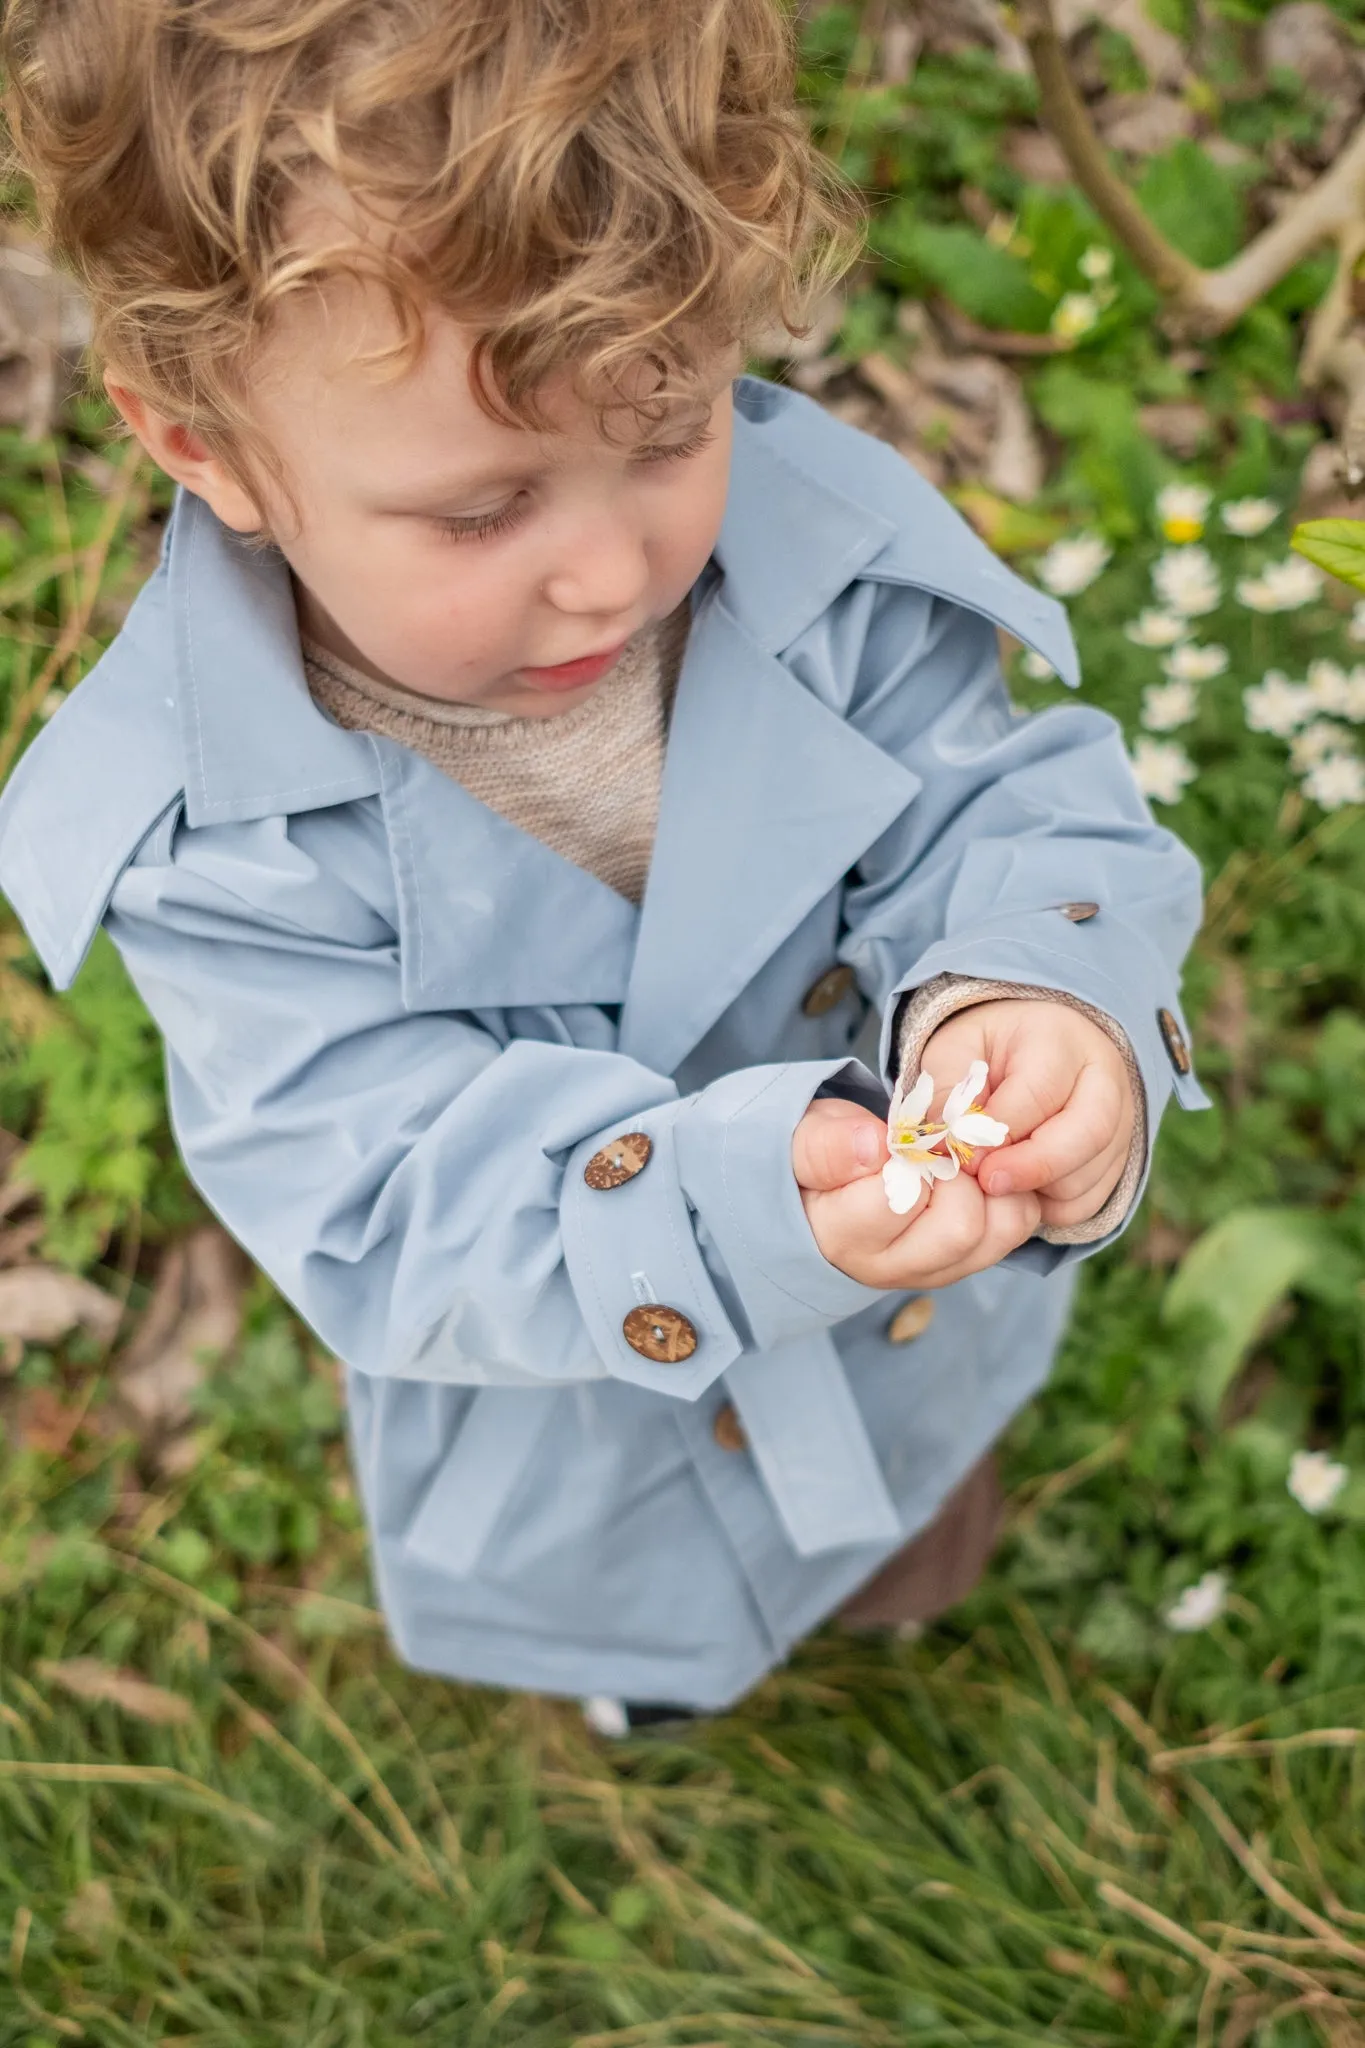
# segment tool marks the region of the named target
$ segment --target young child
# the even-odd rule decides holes
[[[308,0],[11,0],[6,21],[12,121],[52,239],[89,291],[110,397],[180,491],[162,562],[111,650],[26,754],[0,808],[0,880],[56,985],[67,987],[103,923],[164,1035],[177,1143],[205,1199],[346,1365],[353,1447],[392,1635],[413,1665],[465,1679],[636,1704],[716,1708],[734,1700],[827,1615],[861,1624],[918,1621],[972,1582],[992,1534],[990,1443],[1049,1370],[1076,1262],[1131,1214],[1167,1093],[1198,1106],[1175,982],[1198,912],[1197,867],[1138,797],[1113,722],[1083,705],[1018,716],[1000,680],[997,627],[1076,677],[1060,609],[1012,576],[901,458],[793,393],[737,374],[747,347],[833,271],[847,210],[790,106],[791,50],[775,0]],[[1008,1140],[897,1213],[883,1183],[889,1089],[930,1072],[938,1102],[980,1062]]]

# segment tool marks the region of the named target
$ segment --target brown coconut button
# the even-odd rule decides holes
[[[650,1159],[653,1147],[648,1135],[641,1132],[630,1132],[610,1142],[591,1157],[584,1170],[585,1183],[592,1189],[602,1191],[611,1190],[623,1185],[641,1172]]]
[[[918,1296],[905,1303],[894,1315],[887,1328],[887,1337],[892,1343],[901,1344],[913,1341],[922,1335],[930,1325],[935,1315],[935,1304],[929,1296]]]
[[[1175,1070],[1183,1076],[1191,1073],[1192,1061],[1188,1043],[1175,1016],[1168,1009],[1162,1008],[1157,1011],[1158,1024],[1168,1055]]]
[[[670,1364],[684,1361],[695,1352],[698,1342],[696,1329],[682,1312],[660,1304],[647,1304],[634,1309],[624,1318],[623,1333],[632,1350],[656,1363]]]
[[[1061,914],[1070,921],[1078,923],[1088,921],[1098,915],[1099,907],[1098,903],[1087,901],[1077,901],[1060,906]]]
[[[820,1018],[831,1012],[852,990],[856,978],[853,969],[846,964],[837,964],[824,972],[810,987],[802,1000],[801,1009],[808,1018]]]
[[[748,1449],[748,1439],[733,1404],[727,1402],[717,1411],[712,1423],[712,1434],[717,1445],[724,1450],[732,1452],[742,1452]]]

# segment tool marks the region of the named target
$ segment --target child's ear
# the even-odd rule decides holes
[[[153,461],[176,482],[206,501],[223,524],[242,534],[261,532],[266,522],[258,503],[197,434],[156,411],[140,396],[109,374],[104,379],[107,395]]]

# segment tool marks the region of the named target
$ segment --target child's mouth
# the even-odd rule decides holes
[[[623,641],[610,649],[570,662],[549,667],[526,667],[518,672],[521,678],[533,688],[548,691],[569,691],[597,680],[607,672],[621,656],[627,643]]]

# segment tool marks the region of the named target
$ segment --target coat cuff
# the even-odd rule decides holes
[[[678,1170],[683,1188],[724,1267],[756,1346],[761,1349],[836,1323],[885,1298],[883,1292],[850,1278],[823,1257],[811,1232],[791,1163],[792,1135],[816,1095],[829,1094],[860,1101],[884,1118],[889,1103],[884,1086],[856,1059],[749,1067],[718,1079],[681,1105],[676,1128]]]
[[[1066,992],[1030,985],[989,981],[973,977],[944,974],[903,998],[894,1036],[895,1057],[902,1084],[908,1092],[918,1077],[925,1045],[936,1030],[958,1011],[984,1003],[1005,1000],[1041,1000],[1061,1003],[1080,1012],[1112,1041],[1124,1062],[1134,1105],[1134,1125],[1122,1174],[1101,1208],[1092,1217],[1070,1225],[1043,1226],[1035,1235],[1052,1244],[1091,1244],[1114,1233],[1126,1224],[1142,1183],[1149,1151],[1144,1085],[1133,1047],[1122,1027],[1109,1014]]]
[[[561,1239],[568,1276],[593,1345],[611,1377],[684,1400],[696,1400],[745,1348],[701,1252],[678,1170],[674,1127],[683,1104],[673,1101],[638,1112],[580,1143],[568,1157],[560,1203]],[[697,1339],[692,1355],[673,1363],[660,1362],[636,1350],[626,1335],[627,1321],[635,1311],[652,1305],[686,1319]],[[616,1186],[594,1186],[586,1174],[591,1161],[630,1133],[649,1139],[647,1164],[631,1178]]]

